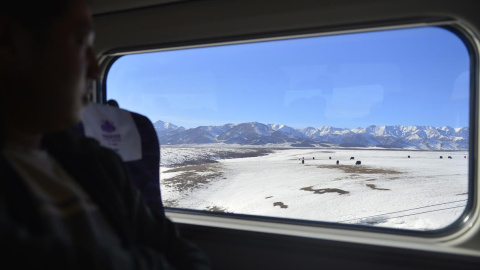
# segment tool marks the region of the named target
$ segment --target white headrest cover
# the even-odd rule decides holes
[[[101,145],[112,149],[120,155],[124,161],[131,161],[141,159],[142,155],[140,135],[130,112],[116,107],[94,103],[90,103],[83,111],[82,120],[84,127],[85,136],[97,139]]]

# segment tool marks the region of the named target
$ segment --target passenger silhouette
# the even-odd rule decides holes
[[[0,5],[0,147],[0,241],[3,247],[2,263],[20,269],[210,269],[208,261],[199,249],[179,236],[173,223],[163,215],[150,210],[133,185],[124,162],[115,152],[102,146],[95,140],[80,136],[71,128],[79,121],[82,110],[88,101],[87,86],[98,77],[99,71],[93,50],[93,24],[87,0],[51,0],[47,1],[27,0],[23,1],[2,1]],[[114,128],[112,123],[103,123],[108,130]]]

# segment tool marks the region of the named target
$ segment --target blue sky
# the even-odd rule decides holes
[[[258,122],[287,125],[296,128],[331,126],[342,128],[365,127],[371,125],[420,125],[462,127],[468,126],[469,96],[469,53],[461,40],[448,30],[436,27],[418,28],[261,42],[149,53],[123,56],[114,63],[107,76],[107,99],[117,99],[121,107],[147,115],[153,122],[160,120],[189,128],[204,125],[220,125],[228,123]]]

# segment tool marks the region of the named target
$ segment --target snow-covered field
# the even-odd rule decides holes
[[[468,175],[468,151],[411,151],[365,150],[309,149],[276,149],[262,156],[242,158],[219,159],[215,157],[220,149],[204,148],[162,148],[161,185],[163,199],[166,206],[192,209],[265,216],[377,226],[418,230],[430,230],[442,228],[454,222],[464,210],[467,199]],[[179,160],[191,160],[203,155],[213,157],[218,162],[178,167]],[[237,148],[227,150],[233,152],[257,151],[256,149]],[[361,161],[361,165],[355,165],[355,161]],[[300,161],[304,157],[304,164]]]

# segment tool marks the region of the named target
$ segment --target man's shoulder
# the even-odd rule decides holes
[[[86,154],[90,152],[104,152],[108,153],[115,154],[111,149],[101,146],[97,140],[84,136],[73,127],[58,131],[49,133],[45,135],[42,141],[42,147],[51,152],[61,152],[65,154]]]
[[[44,135],[43,146],[47,151],[65,170],[71,174],[76,181],[81,183],[87,190],[100,189],[105,190],[113,188],[122,189],[129,185],[130,179],[124,163],[118,154],[108,148],[101,146],[97,140],[86,137],[72,129],[68,129]]]
[[[103,146],[95,139],[86,137],[78,132],[73,128],[69,128],[64,130],[50,133],[45,135],[41,145],[44,148],[63,165],[67,167],[75,166],[76,167],[97,167],[101,166],[103,170],[107,170],[115,174],[123,173],[123,168],[124,164],[119,155],[112,150]]]

